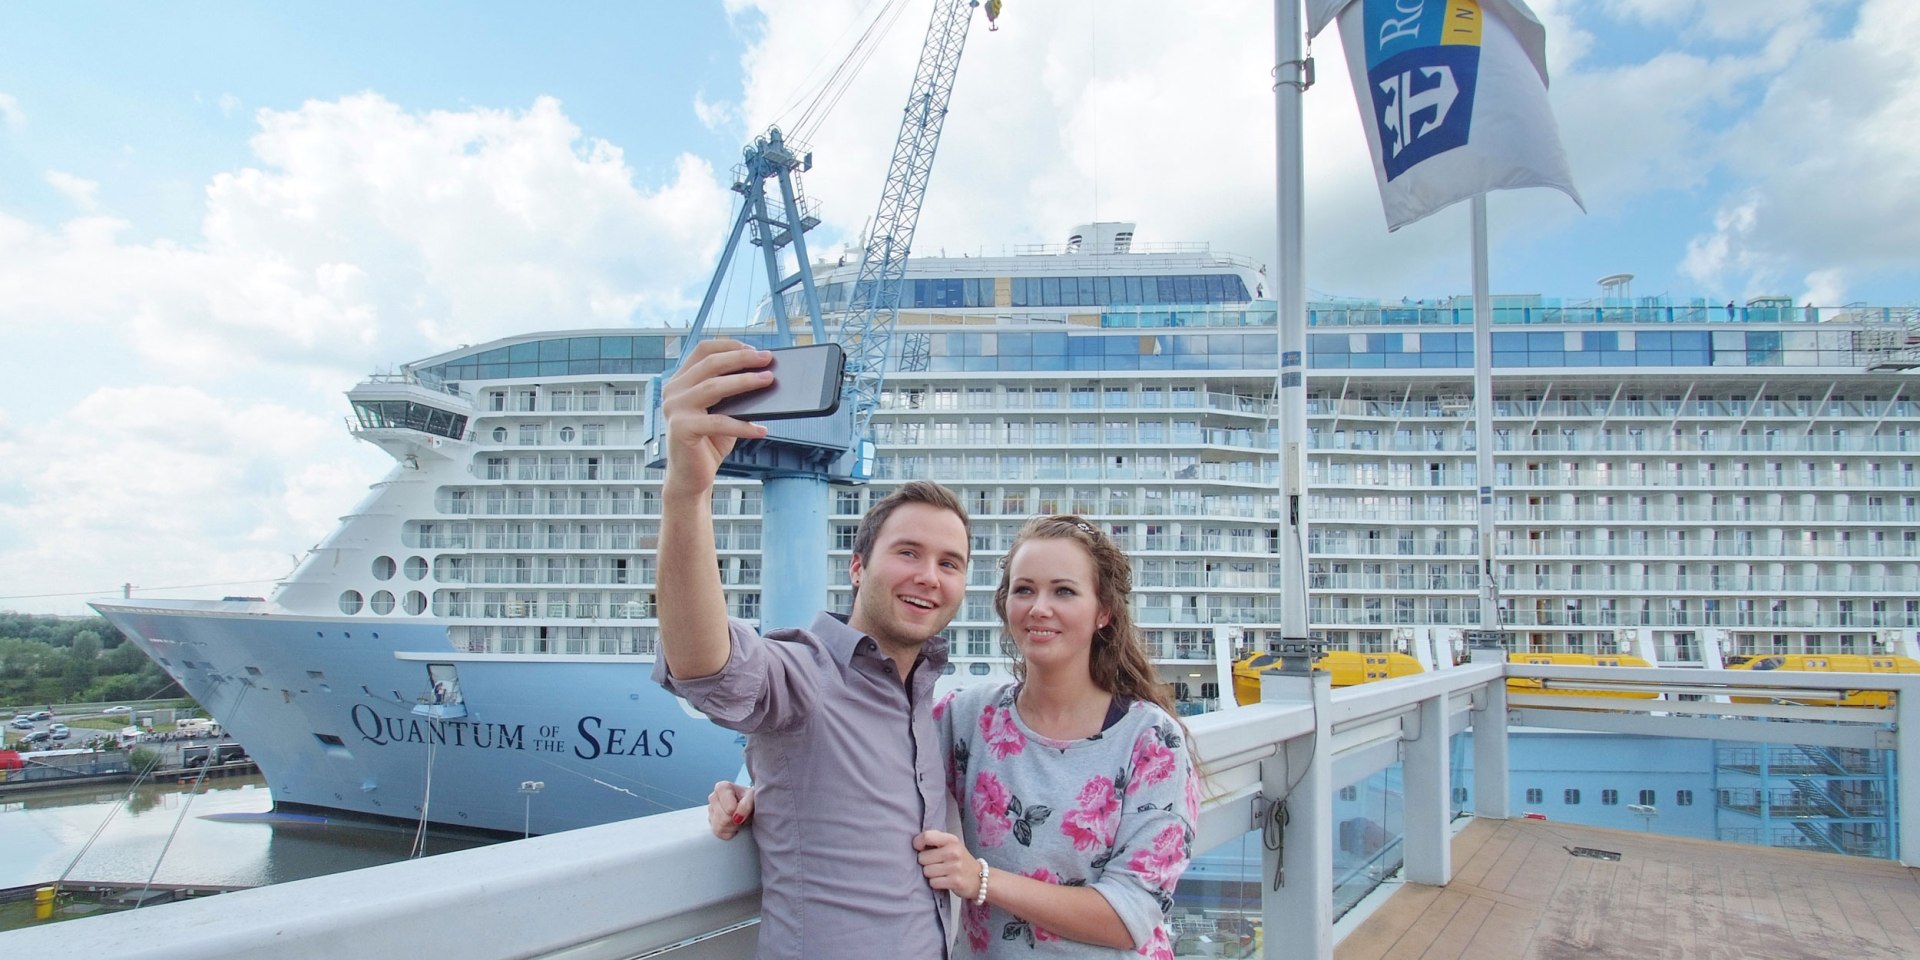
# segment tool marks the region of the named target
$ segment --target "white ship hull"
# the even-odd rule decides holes
[[[260,612],[263,603],[132,602],[95,604],[99,611],[166,669],[247,748],[271,786],[276,803],[510,833],[547,833],[677,809],[703,802],[713,782],[738,776],[744,740],[692,713],[650,679],[651,658],[593,656],[452,654],[444,625],[429,622],[369,624],[348,619],[322,620]],[[456,666],[465,707],[430,707],[429,662]],[[529,796],[520,790],[528,780],[545,785]]]

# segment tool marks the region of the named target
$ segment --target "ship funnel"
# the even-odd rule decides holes
[[[1065,250],[1066,254],[1124,254],[1130,252],[1136,226],[1134,222],[1098,222],[1076,226],[1070,231]]]

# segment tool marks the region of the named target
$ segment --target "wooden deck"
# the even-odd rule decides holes
[[[1771,960],[1899,960],[1920,957],[1920,872],[1892,862],[1669,837],[1543,821],[1519,819],[1474,822],[1453,839],[1454,881],[1444,887],[1407,884],[1338,945],[1336,960],[1574,960],[1743,960],[1750,957]],[[1619,862],[1571,856],[1567,849],[1582,847],[1619,852]]]

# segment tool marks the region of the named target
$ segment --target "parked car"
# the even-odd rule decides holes
[[[131,707],[124,705],[115,705],[104,708],[103,713],[108,715],[119,714],[127,714],[131,713]]]
[[[35,726],[31,717],[23,714],[13,717],[9,725],[18,729],[31,729]]]
[[[48,732],[53,740],[64,740],[69,738],[71,734],[71,730],[64,724],[55,722],[48,727]]]
[[[31,713],[31,719],[35,721],[49,721],[53,719],[53,715],[50,711],[44,710]]]
[[[28,734],[23,737],[23,742],[30,743],[38,743],[49,742],[52,738],[51,732],[44,730],[37,730]]]

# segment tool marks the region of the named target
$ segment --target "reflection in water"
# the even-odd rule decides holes
[[[271,795],[262,778],[255,776],[213,780],[204,786],[151,784],[132,790],[91,787],[39,792],[0,802],[0,888],[46,882],[60,877],[72,863],[71,880],[145,882],[165,848],[155,882],[236,885],[261,885],[346,871],[406,859],[412,840],[412,830],[358,825],[207,819],[211,815],[265,814],[272,809]],[[429,834],[428,855],[480,845],[482,841]],[[88,841],[111,814],[112,819],[89,848]],[[167,838],[177,822],[180,830],[168,847]]]

